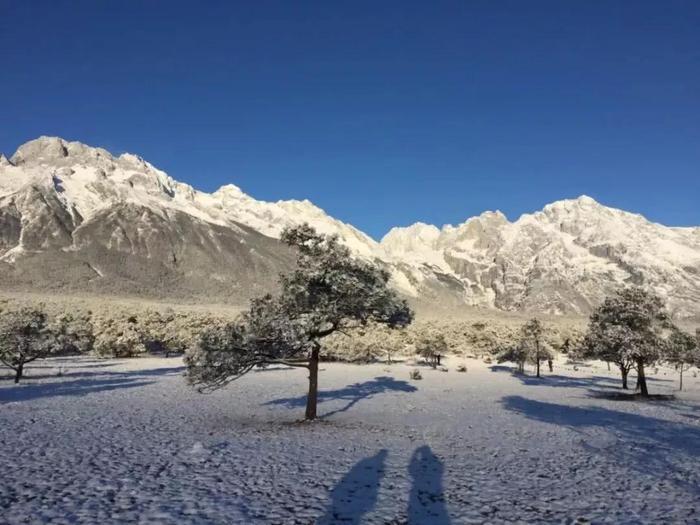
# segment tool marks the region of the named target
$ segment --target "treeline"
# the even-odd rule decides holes
[[[161,311],[148,309],[138,311],[112,305],[96,310],[74,308],[69,311],[67,305],[22,304],[7,301],[0,308],[0,362],[15,372],[15,382],[21,381],[26,365],[38,359],[53,357],[88,354],[108,358],[127,358],[150,354],[167,356],[184,352],[196,344],[202,331],[213,326],[223,325],[229,320],[225,317],[196,312],[177,312],[168,308]]]
[[[391,361],[394,357],[437,353],[479,358],[495,358],[521,338],[521,328],[517,325],[496,320],[487,322],[482,321],[454,320],[436,321],[417,321],[401,330],[395,330],[379,325],[369,324],[353,331],[351,335],[335,334],[324,343],[324,352],[329,358],[348,361],[365,362],[380,360]],[[566,352],[576,341],[580,341],[584,334],[584,326],[569,325],[557,323],[547,325],[541,338],[542,347],[553,353]]]
[[[566,339],[559,351],[574,359],[602,361],[619,368],[623,389],[628,389],[628,375],[633,370],[637,376],[637,386],[642,396],[650,396],[645,375],[647,370],[660,364],[668,365],[678,371],[681,391],[683,387],[683,373],[694,367],[700,367],[700,329],[694,336],[684,331],[674,324],[661,298],[640,287],[631,287],[620,290],[606,299],[591,315],[587,329],[583,334]],[[541,362],[547,361],[551,367],[555,354],[546,340],[548,330],[535,318],[524,324],[511,344],[498,354],[498,362],[514,362],[522,374],[526,363],[534,364],[539,378]]]

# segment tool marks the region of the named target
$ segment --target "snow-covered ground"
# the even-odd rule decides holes
[[[602,365],[575,369],[562,363],[541,379],[513,376],[508,369],[471,360],[451,359],[448,373],[422,368],[423,380],[411,381],[407,364],[382,365],[323,364],[319,423],[301,423],[306,383],[303,369],[277,369],[253,372],[226,389],[210,395],[198,394],[184,383],[181,359],[100,360],[86,358],[51,360],[31,368],[23,386],[0,380],[0,523],[389,523],[442,524],[523,522],[700,523],[700,379],[687,375],[686,390],[671,401],[640,402],[605,399],[596,394],[618,386],[617,377]],[[653,393],[671,393],[677,385],[675,374],[662,370],[649,382]],[[468,373],[456,373],[457,364],[467,364]]]

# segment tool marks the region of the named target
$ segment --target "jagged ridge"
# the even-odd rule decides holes
[[[645,283],[667,298],[678,316],[696,316],[700,299],[700,228],[671,228],[649,222],[641,216],[603,206],[589,197],[560,201],[511,222],[500,212],[486,212],[457,226],[437,227],[420,223],[392,230],[378,243],[353,227],[333,218],[308,201],[263,202],[250,197],[234,185],[226,185],[210,195],[175,180],[134,154],[114,156],[107,151],[54,137],[42,137],[22,145],[10,159],[0,155],[0,283],[6,287],[155,295],[166,297],[192,297],[239,302],[272,286],[275,274],[291,265],[291,256],[276,239],[285,225],[308,221],[321,232],[337,234],[357,255],[377,260],[392,272],[394,286],[417,301],[447,305],[472,305],[510,310],[532,310],[553,313],[584,313],[616,287],[629,282]]]

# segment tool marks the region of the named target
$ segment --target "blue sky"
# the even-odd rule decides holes
[[[0,1],[0,150],[11,154],[19,144],[41,135],[56,135],[120,152],[135,152],[177,178],[209,192],[228,182],[261,199],[308,198],[334,215],[379,238],[392,226],[420,221],[439,224],[460,222],[487,209],[500,209],[512,219],[554,200],[588,194],[604,203],[644,214],[653,220],[672,225],[700,225],[700,1],[631,1],[281,2],[86,1]]]

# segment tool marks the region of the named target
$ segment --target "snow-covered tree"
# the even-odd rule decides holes
[[[166,358],[170,356],[171,353],[184,351],[185,347],[184,343],[176,327],[176,313],[170,308],[162,312],[155,310],[149,310],[140,316],[140,330],[146,347],[149,352],[159,352],[164,353]]]
[[[525,364],[529,362],[535,365],[537,377],[540,377],[540,369],[542,361],[548,361],[553,359],[554,355],[550,349],[548,344],[544,341],[544,328],[540,321],[536,319],[532,319],[521,327],[519,334],[521,339],[514,345],[507,346],[498,353],[497,357],[498,363],[509,362],[515,362],[518,367],[518,372],[524,373]]]
[[[519,374],[520,373],[524,373],[524,368],[529,356],[529,351],[527,345],[521,342],[520,343],[503,348],[497,355],[497,359],[498,363],[512,362],[517,364]]]
[[[61,313],[51,324],[51,329],[53,330],[60,348],[59,352],[66,355],[75,354],[86,354],[93,350],[95,339],[94,329],[91,319],[91,312],[77,312],[75,313]]]
[[[250,310],[234,323],[204,333],[198,346],[186,356],[189,381],[203,390],[218,389],[257,366],[279,363],[309,368],[309,386],[305,416],[309,421],[317,417],[318,367],[323,339],[335,333],[347,333],[354,328],[373,322],[394,327],[402,327],[412,322],[413,312],[388,286],[389,273],[372,263],[354,258],[349,250],[340,244],[336,236],[319,235],[310,225],[305,224],[284,230],[281,240],[297,251],[297,267],[290,273],[280,278],[280,293],[274,296],[270,295],[252,301]]]
[[[523,344],[529,349],[529,353],[528,357],[530,361],[534,362],[536,369],[536,376],[540,378],[540,365],[543,360],[551,359],[551,353],[544,345],[543,339],[544,329],[541,322],[537,319],[533,318],[526,323],[521,329],[522,339]]]
[[[689,334],[678,329],[674,329],[671,333],[668,339],[665,360],[679,371],[679,390],[683,390],[683,373],[694,366],[700,366],[700,350],[697,339]]]
[[[29,363],[41,358],[45,358],[61,350],[62,346],[54,332],[51,328],[46,314],[41,310],[29,307],[23,307],[18,309],[5,311],[0,314],[0,361],[15,372],[14,383],[19,383],[23,376],[25,366]]]
[[[416,343],[416,352],[422,357],[435,369],[439,363],[439,357],[446,355],[449,350],[449,348],[444,335],[439,333],[421,337]]]
[[[145,340],[142,332],[139,326],[138,317],[133,315],[117,315],[100,319],[96,329],[97,333],[94,345],[94,350],[97,355],[108,357],[121,358],[133,357],[146,352]]]
[[[627,388],[627,375],[632,368],[636,368],[638,376],[638,384],[643,396],[649,396],[646,380],[645,369],[661,359],[666,345],[665,338],[670,326],[668,315],[660,298],[640,287],[630,287],[621,290],[604,301],[591,315],[587,332],[582,345],[582,357],[598,359],[616,364],[620,369],[622,376],[623,388]]]

